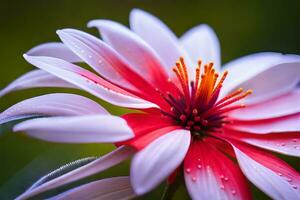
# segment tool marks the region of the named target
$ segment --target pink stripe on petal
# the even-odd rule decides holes
[[[161,20],[154,16],[142,10],[138,9],[133,9],[130,14],[130,26],[132,30],[136,33],[150,45],[155,51],[163,63],[164,68],[168,72],[170,76],[174,75],[172,72],[172,67],[179,58],[179,57],[183,56],[188,66],[192,68],[188,70],[192,73],[194,73],[194,69],[191,61],[189,57],[182,47],[179,44],[178,40],[176,36]]]
[[[25,59],[32,64],[56,76],[77,86],[106,101],[115,105],[126,107],[137,108],[144,108],[155,107],[155,105],[151,103],[138,98],[110,83],[106,81],[100,77],[84,69],[72,64],[62,60],[56,58],[48,57],[36,57],[24,55]]]
[[[67,191],[51,198],[48,199],[51,200],[68,200],[72,199],[89,200],[93,199],[102,200],[121,200],[130,199],[136,196],[131,187],[129,177],[114,177],[112,178],[108,178],[88,183]]]
[[[33,70],[24,74],[11,83],[3,89],[0,92],[0,97],[6,95],[6,94],[14,91],[32,88],[47,87],[55,87],[72,88],[76,88],[76,86],[56,77],[49,73],[42,70]]]
[[[192,199],[199,200],[205,199],[224,200],[230,200],[251,199],[251,194],[249,190],[249,187],[244,176],[236,164],[234,163],[226,156],[217,149],[212,146],[204,141],[196,141],[192,143],[184,162],[184,175],[187,188],[190,195]]]
[[[239,120],[260,120],[264,119],[280,117],[293,114],[298,113],[300,112],[300,89],[296,89],[292,91],[285,94],[269,100],[259,103],[247,106],[245,108],[233,111],[228,114],[231,118],[235,118]]]
[[[132,161],[131,168],[131,182],[136,193],[141,195],[147,193],[169,176],[181,163],[183,160],[189,147],[191,137],[189,131],[183,130],[174,130],[162,136],[155,140],[135,155]]]
[[[72,29],[65,29],[57,31],[57,33],[63,42],[76,54],[84,60],[84,62],[88,64],[101,75],[111,81],[126,88],[131,88],[132,90],[132,85],[125,80],[120,74],[119,68],[127,68],[123,62],[119,59],[117,53],[114,51],[107,45],[99,39],[91,35],[78,30]]]
[[[242,121],[234,120],[232,124],[226,126],[226,129],[227,128],[240,131],[253,133],[260,134],[265,134],[275,132],[296,132],[300,131],[300,113],[295,114],[282,117],[270,119],[253,121]]]
[[[67,184],[81,179],[95,174],[103,171],[122,162],[132,155],[134,154],[134,150],[131,148],[125,147],[123,146],[118,148],[110,153],[103,156],[88,164],[74,170],[54,179],[47,182],[31,190],[29,190],[24,193],[18,197],[16,198],[19,200],[27,199],[41,193]]]
[[[18,124],[14,127],[14,131],[24,131],[30,136],[40,139],[53,142],[76,143],[111,143],[123,141],[130,139],[134,136],[133,132],[128,126],[125,120],[119,117],[104,114],[101,115],[70,116],[64,117],[59,117],[41,118],[33,119],[22,122]]]
[[[249,146],[243,145],[239,143],[231,141],[239,164],[243,172],[248,179],[261,190],[268,195],[273,199],[284,199],[282,200],[300,199],[300,174],[284,162],[271,154]]]
[[[112,21],[106,20],[94,20],[88,23],[88,27],[97,27],[101,33],[103,40],[116,50],[121,57],[128,65],[133,70],[151,84],[154,88],[158,88],[165,91],[169,90],[170,84],[168,81],[168,77],[157,56],[151,47],[143,40],[137,35],[124,26],[118,23]],[[179,58],[178,56],[173,62],[172,67]]]
[[[10,121],[23,118],[29,116],[69,116],[80,115],[103,114],[110,114],[106,110],[97,103],[85,97],[79,95],[62,93],[56,93],[54,94],[49,94],[27,99],[16,104],[6,110],[0,114],[0,124]]]
[[[46,43],[36,46],[29,50],[26,54],[32,56],[46,56],[58,58],[65,60],[69,62],[82,62],[82,60],[75,54],[65,45],[63,43],[57,42],[49,42],[51,43]]]
[[[226,130],[225,133],[227,137],[236,139],[252,145],[279,153],[291,156],[295,156],[300,157],[300,132],[291,132],[273,133],[258,135],[260,134],[254,134],[230,130]]]

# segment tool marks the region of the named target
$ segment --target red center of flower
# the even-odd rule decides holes
[[[177,80],[173,81],[178,91],[178,95],[174,95],[168,92],[165,94],[157,90],[168,104],[171,106],[169,111],[161,110],[164,115],[172,118],[179,124],[187,129],[190,129],[194,136],[199,136],[209,132],[216,132],[225,124],[230,122],[226,118],[226,113],[233,110],[245,107],[245,104],[236,104],[236,102],[244,98],[253,92],[249,89],[244,93],[242,87],[224,97],[219,100],[219,95],[225,79],[228,74],[226,70],[220,78],[218,74],[213,67],[213,63],[205,64],[203,69],[201,61],[199,61],[196,70],[195,80],[189,81],[189,79],[186,65],[182,56],[176,63],[176,67],[173,68],[174,73],[176,74]],[[175,82],[179,82],[179,84],[175,84]]]

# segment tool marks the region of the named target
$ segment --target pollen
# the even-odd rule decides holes
[[[162,113],[174,119],[179,124],[188,129],[197,136],[211,132],[217,132],[221,127],[230,122],[226,118],[226,113],[227,113],[233,110],[244,108],[246,104],[237,103],[252,93],[252,90],[243,91],[245,90],[241,87],[224,97],[220,98],[219,95],[227,76],[229,75],[228,71],[223,72],[221,75],[214,69],[214,63],[212,62],[203,65],[202,61],[199,60],[195,70],[195,77],[192,79],[189,78],[188,70],[183,57],[180,57],[173,68],[176,80],[169,78],[168,81],[173,82],[176,87],[179,94],[172,94],[168,92],[164,94],[159,91],[162,97],[170,106],[170,112],[162,111]]]

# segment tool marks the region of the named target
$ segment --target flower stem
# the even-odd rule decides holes
[[[161,200],[171,200],[173,197],[175,193],[181,184],[183,179],[183,176],[180,174],[178,174],[174,182],[172,183],[168,183],[166,184],[164,192],[161,198]]]

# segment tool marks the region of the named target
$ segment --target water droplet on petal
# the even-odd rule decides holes
[[[293,187],[294,189],[298,189],[298,188],[295,184]]]
[[[199,158],[196,160],[201,161],[201,159]]]
[[[220,178],[223,179],[224,179],[224,175],[221,175]]]
[[[279,176],[282,176],[282,173],[278,173]]]
[[[233,190],[230,192],[234,195],[237,193],[235,192],[237,191]]]
[[[186,173],[190,173],[191,171],[190,167],[189,169],[188,167],[186,170]]]
[[[220,189],[224,189],[226,187],[224,185],[220,185]]]
[[[195,182],[196,182],[197,178],[196,177],[192,177],[192,181]]]
[[[200,164],[196,167],[199,169],[203,168],[202,167]]]
[[[284,143],[282,143],[281,146],[286,146],[286,144]]]
[[[224,180],[227,181],[229,180],[228,177],[224,177]]]
[[[297,139],[293,139],[293,142],[297,142]]]
[[[287,179],[288,182],[292,182],[292,179],[290,178]]]

